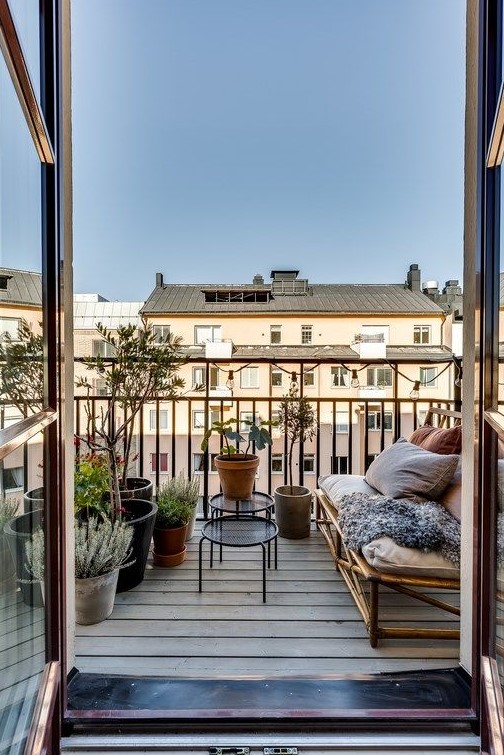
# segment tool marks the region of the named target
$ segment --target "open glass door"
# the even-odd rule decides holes
[[[55,102],[57,2],[49,0],[38,3],[0,0],[0,541],[0,748],[5,754],[59,752],[59,729],[62,705],[61,692],[64,617],[61,580],[63,547],[61,454],[63,431],[59,383],[62,373],[60,367],[60,272],[62,260],[58,240],[57,169],[55,160],[56,106]]]

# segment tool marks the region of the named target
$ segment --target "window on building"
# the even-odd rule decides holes
[[[205,386],[206,384],[206,368],[202,366],[192,367],[192,386],[200,385]],[[209,373],[210,375],[210,389],[215,389],[219,384],[219,369],[216,367],[210,367]]]
[[[422,386],[429,388],[433,388],[437,387],[438,367],[421,367],[420,370],[420,382]]]
[[[270,328],[270,343],[273,344],[280,344],[281,342],[281,325],[271,325]]]
[[[0,340],[5,340],[5,336],[7,335],[13,340],[17,340],[19,336],[19,332],[21,324],[21,320],[18,318],[5,318],[1,317],[0,320]]]
[[[332,458],[332,463],[331,474],[348,474],[348,456],[336,456]]]
[[[369,410],[367,417],[367,426],[368,430],[381,430],[382,426],[382,415],[380,410]],[[393,416],[391,411],[385,411],[383,415],[383,426],[385,431],[391,431],[393,428],[392,424],[393,420],[392,421]]]
[[[347,368],[340,366],[332,366],[331,369],[331,387],[349,387],[350,382],[349,377],[349,372]]]
[[[18,467],[4,468],[2,471],[2,487],[3,491],[23,489],[24,485],[24,470],[22,466]]]
[[[151,459],[151,471],[155,473],[158,471],[158,466],[157,461],[159,458],[159,472],[164,473],[168,472],[168,453],[162,452],[157,457],[155,453],[150,453]]]
[[[193,410],[192,415],[192,425],[193,429],[198,430],[204,430],[205,426],[205,410]],[[215,422],[220,420],[220,413],[217,409],[210,412],[209,417],[209,426]]]
[[[311,474],[315,473],[315,454],[307,454],[305,453],[303,457],[303,469],[305,473]]]
[[[335,425],[336,433],[348,433],[349,429],[349,415],[348,411],[336,411],[335,416]]]
[[[240,415],[239,430],[240,433],[245,432],[249,432],[250,426],[247,422],[254,422],[254,414],[250,411],[240,411]],[[260,420],[259,416],[257,413],[255,416],[255,423],[257,424]]]
[[[199,474],[204,473],[204,453],[193,453],[193,471]],[[216,453],[210,453],[210,472],[216,473],[217,471],[215,467],[215,459],[218,454]]]
[[[271,370],[271,387],[281,387],[283,383],[283,371],[279,369],[273,368]]]
[[[153,325],[152,328],[153,333],[155,342],[159,344],[165,343],[170,334],[170,325]]]
[[[108,395],[108,390],[106,380],[102,378],[98,378],[94,380],[95,390],[95,395],[98,396],[104,397]]]
[[[168,430],[168,410],[164,409],[159,409],[159,430]],[[151,409],[149,413],[149,426],[151,431],[155,431],[157,429],[156,420],[156,409]]]
[[[374,460],[377,456],[379,454],[370,454],[366,456],[366,470],[368,469],[370,465]]]
[[[240,388],[259,388],[259,369],[256,367],[244,367],[239,371],[240,379]]]
[[[367,385],[371,387],[387,388],[392,386],[392,369],[388,367],[367,368]]]
[[[414,326],[413,333],[413,344],[431,344],[431,326],[427,325],[422,326]]]
[[[110,344],[106,342],[101,339],[93,339],[92,344],[92,354],[94,358],[100,356],[104,358],[110,358],[115,356],[116,352],[114,347]]]
[[[312,344],[312,337],[313,325],[301,325],[301,344]]]
[[[195,345],[203,345],[208,342],[217,342],[222,340],[222,330],[221,326],[207,325],[202,326],[195,326]]]
[[[271,459],[271,469],[272,473],[283,473],[283,454],[272,454]]]
[[[303,385],[306,387],[311,387],[315,386],[315,371],[316,370],[313,369],[303,372]]]

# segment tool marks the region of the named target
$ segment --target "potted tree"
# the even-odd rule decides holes
[[[117,591],[130,589],[142,581],[147,560],[157,505],[146,498],[131,498],[131,492],[128,488],[127,474],[130,462],[135,424],[144,405],[157,399],[177,399],[185,383],[177,372],[186,361],[181,338],[170,334],[160,341],[154,334],[151,325],[145,324],[140,328],[130,325],[119,327],[115,335],[100,323],[96,330],[115,355],[110,358],[94,356],[83,359],[87,369],[104,382],[107,397],[97,409],[92,398],[93,386],[87,376],[78,379],[75,384],[86,392],[84,408],[87,422],[86,434],[79,438],[95,453],[103,453],[107,461],[110,497],[109,515],[113,524],[117,518],[133,525],[133,563],[121,569]]]
[[[153,536],[154,542],[153,561],[156,566],[169,567],[178,565],[184,561],[186,553],[185,543],[188,526],[193,514],[194,508],[189,502],[173,496],[172,492],[173,486],[168,483],[159,488],[157,499],[158,507]]]
[[[293,484],[293,455],[294,445],[298,442],[310,441],[315,435],[317,424],[315,413],[307,398],[299,396],[297,383],[293,382],[288,394],[284,395],[280,403],[278,424],[281,431],[287,438],[287,456],[289,484],[277,487],[275,491],[275,516],[280,536],[291,539],[297,539],[308,537],[310,532],[312,494],[307,487]]]
[[[257,469],[259,465],[259,457],[253,453],[248,453],[253,443],[256,450],[262,450],[273,442],[267,426],[275,425],[276,421],[262,421],[244,420],[243,424],[247,426],[248,436],[247,440],[238,432],[232,429],[233,425],[237,425],[237,419],[232,418],[225,421],[215,421],[205,433],[201,445],[203,451],[207,451],[209,439],[214,432],[221,436],[221,452],[215,459],[215,466],[218,472],[223,493],[226,498],[233,500],[245,500],[251,498]],[[247,443],[245,452],[241,453],[238,448],[240,443]]]

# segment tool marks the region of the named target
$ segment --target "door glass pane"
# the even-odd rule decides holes
[[[43,402],[42,331],[41,232],[41,167],[3,58],[0,57],[0,404],[3,426],[9,425],[40,410]]]
[[[32,714],[45,659],[45,621],[41,580],[44,575],[43,517],[42,433],[23,446],[0,461],[0,737],[3,752],[22,753]]]
[[[9,0],[9,4],[23,49],[31,80],[38,100],[40,101],[40,49],[39,26],[39,0]]]

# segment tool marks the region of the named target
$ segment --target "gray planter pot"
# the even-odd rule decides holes
[[[104,575],[88,578],[76,578],[75,583],[75,600],[76,622],[83,625],[96,624],[106,619],[112,612],[114,605],[119,569],[114,570],[114,571]]]
[[[276,488],[274,495],[275,499],[275,518],[278,529],[279,536],[289,539],[299,539],[309,537],[310,533],[312,494],[310,490],[303,486],[291,486],[286,485]]]

